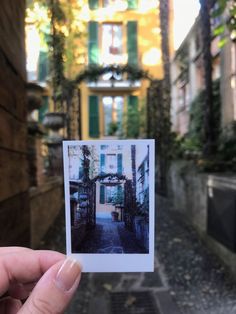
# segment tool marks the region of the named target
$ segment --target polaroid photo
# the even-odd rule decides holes
[[[65,200],[66,222],[66,235],[67,255],[77,259],[82,265],[84,272],[150,272],[154,270],[154,175],[154,140],[96,140],[92,141],[63,141]]]

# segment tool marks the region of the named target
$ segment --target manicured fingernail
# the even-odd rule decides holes
[[[73,286],[77,280],[81,275],[81,268],[80,264],[76,261],[70,258],[67,258],[62,265],[57,274],[55,281],[56,283],[59,288],[65,291],[69,291]]]

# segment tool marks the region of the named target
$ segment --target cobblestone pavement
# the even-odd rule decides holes
[[[90,231],[90,232],[83,242],[80,248],[79,252],[84,253],[145,253],[145,250],[141,247],[138,244],[133,233],[124,228],[124,222],[112,222],[111,219],[107,219],[97,218],[96,225],[95,229]]]
[[[199,240],[194,230],[182,221],[178,215],[168,210],[167,203],[159,198],[156,228],[156,240],[155,273],[97,273],[83,274],[80,286],[66,314],[78,314],[114,314],[118,313],[127,314],[180,314],[236,314],[236,285],[232,280],[215,256],[211,254]],[[62,211],[40,247],[65,252],[65,239],[64,214]]]

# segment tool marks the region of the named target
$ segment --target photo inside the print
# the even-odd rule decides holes
[[[96,144],[76,144],[68,145],[68,166],[70,205],[71,247],[72,253],[96,253],[100,254],[104,253],[127,254],[134,253],[138,254],[149,253],[149,158],[149,144],[144,143],[130,144],[124,144],[124,142],[115,141],[107,144],[97,142]]]

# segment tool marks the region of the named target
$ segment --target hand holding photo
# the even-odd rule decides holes
[[[154,140],[105,140],[103,141],[64,141],[63,146],[65,193],[67,254],[79,260],[83,267],[83,272],[118,272],[153,271],[154,263]]]

